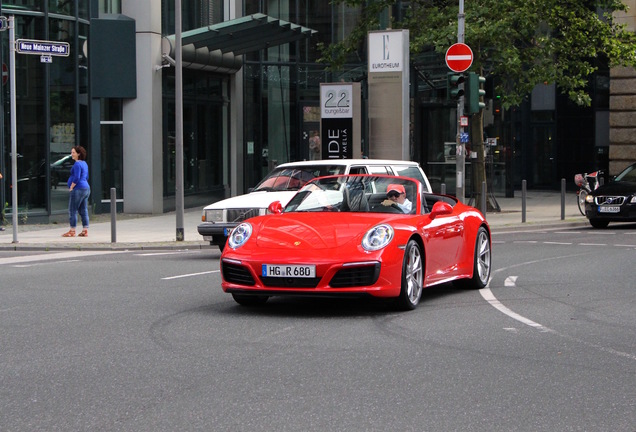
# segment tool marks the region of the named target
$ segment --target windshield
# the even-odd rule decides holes
[[[355,212],[415,214],[416,210],[416,194],[418,193],[417,182],[409,179],[386,176],[360,175],[328,177],[315,180],[303,187],[292,199],[285,208],[285,212]]]
[[[615,179],[615,181],[620,181],[636,183],[636,164],[633,164],[628,167],[618,175]]]
[[[255,187],[254,191],[295,191],[299,189],[307,183],[316,177],[343,174],[345,170],[345,166],[341,165],[317,165],[315,166],[289,167],[281,168],[277,168],[266,177]]]

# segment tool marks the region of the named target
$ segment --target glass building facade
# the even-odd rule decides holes
[[[82,49],[87,39],[89,22],[88,1],[66,2],[49,1],[2,1],[2,15],[15,17],[15,39],[47,40],[70,43],[70,53],[68,57],[54,57],[50,63],[42,62],[40,56],[15,53],[15,80],[18,192],[19,213],[25,217],[33,218],[66,211],[68,207],[66,183],[71,164],[68,157],[72,146],[79,144],[88,145],[87,135],[89,114],[87,103],[88,72],[86,58]],[[9,65],[9,31],[3,31],[1,35],[3,77],[2,94],[3,117],[0,156],[0,169],[5,176],[0,194],[7,212],[11,212],[11,162]]]
[[[16,54],[18,212],[31,222],[54,217],[64,220],[67,210],[67,180],[71,163],[68,157],[71,146],[80,144],[88,148],[93,211],[108,212],[111,187],[130,202],[142,200],[146,194],[158,196],[148,212],[173,210],[175,205],[176,172],[175,69],[161,57],[161,43],[174,34],[174,0],[44,0],[3,1],[2,15],[15,17],[17,38],[69,42],[70,56],[53,58],[51,63],[43,63],[39,56]],[[311,38],[246,52],[239,71],[231,72],[192,65],[183,69],[183,127],[184,191],[186,207],[199,206],[252,188],[275,164],[312,158],[308,146],[320,129],[320,83],[356,81],[362,83],[362,154],[369,154],[366,82],[366,45],[363,41],[341,72],[331,72],[317,62],[320,55],[317,46],[341,41],[352,31],[362,10],[321,0],[182,0],[182,28],[185,32],[260,13],[317,31]],[[485,137],[497,139],[489,148],[489,179],[496,194],[503,194],[527,178],[529,187],[558,188],[560,177],[569,177],[574,164],[593,160],[607,148],[601,126],[606,122],[608,81],[604,71],[596,76],[593,108],[575,111],[569,103],[549,89],[539,89],[526,105],[502,115],[492,94],[485,113]],[[445,77],[448,70],[441,55],[432,52],[411,56],[411,134],[410,159],[422,164],[436,190],[445,182],[450,193],[454,190],[455,166],[453,151],[455,139],[456,105],[446,99]],[[137,25],[137,97],[128,99],[92,96],[87,46],[92,20],[106,15],[130,15]],[[0,33],[3,69],[0,171],[4,176],[0,196],[11,212],[11,177],[8,67],[8,32]],[[159,97],[147,98],[145,84],[158,78]],[[160,160],[145,173],[136,167],[144,157]],[[380,18],[387,23],[402,12],[400,3]],[[158,124],[157,131],[138,136],[133,134],[148,123]],[[159,43],[144,45],[144,36],[156,32]],[[582,116],[589,119],[584,131],[576,119]],[[130,112],[143,112],[132,120]]]

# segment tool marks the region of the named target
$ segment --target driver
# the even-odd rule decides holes
[[[399,209],[406,213],[411,213],[412,205],[411,201],[406,198],[406,194],[404,186],[399,184],[389,184],[387,187],[387,199],[382,202],[382,205],[389,206],[393,205],[397,205]]]

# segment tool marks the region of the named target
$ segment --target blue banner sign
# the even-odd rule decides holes
[[[16,42],[16,52],[23,54],[45,55],[54,56],[69,56],[70,50],[70,44],[66,42],[56,42],[36,40],[18,39]]]

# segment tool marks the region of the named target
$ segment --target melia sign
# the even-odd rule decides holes
[[[360,128],[361,118],[360,120],[361,111],[360,107],[361,89],[360,83],[344,83],[321,83],[320,91],[321,99],[321,127],[320,138],[322,159],[348,159],[361,157]]]

